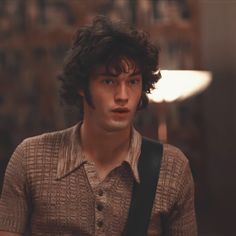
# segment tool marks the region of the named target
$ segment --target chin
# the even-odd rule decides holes
[[[127,120],[123,121],[113,121],[115,120],[111,121],[104,126],[106,126],[106,130],[111,132],[114,131],[118,131],[126,129],[129,129],[132,123],[130,123],[132,122]]]

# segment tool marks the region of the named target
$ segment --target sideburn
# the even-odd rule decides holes
[[[149,102],[149,100],[146,93],[144,92],[142,92],[142,93],[139,104],[138,105],[137,110],[140,110],[146,108]]]
[[[94,109],[95,109],[95,107],[92,101],[91,94],[90,95],[89,85],[87,85],[84,89],[84,98],[88,104],[88,105]]]

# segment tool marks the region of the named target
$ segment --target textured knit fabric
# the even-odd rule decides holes
[[[18,146],[9,162],[6,172],[0,203],[0,230],[9,231],[24,234],[25,230],[30,230],[30,235],[69,235],[79,235],[83,236],[96,235],[118,236],[122,234],[127,219],[132,190],[133,180],[139,181],[137,165],[141,144],[141,136],[134,129],[132,137],[129,154],[124,162],[111,171],[105,179],[101,180],[97,176],[94,164],[87,161],[81,150],[79,135],[79,125],[63,131],[49,133],[27,139]],[[164,145],[164,150],[159,179],[148,231],[148,235],[162,235],[161,221],[164,221],[166,235],[183,236],[193,236],[197,235],[194,207],[194,186],[188,162],[183,153],[178,149],[170,145]]]

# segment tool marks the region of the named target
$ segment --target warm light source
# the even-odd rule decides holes
[[[159,103],[158,110],[159,123],[157,133],[158,131],[158,139],[163,142],[167,142],[167,135],[166,110],[166,106],[168,102],[181,101],[189,97],[197,94],[201,92],[207,88],[210,83],[212,79],[211,72],[205,71],[183,70],[162,70],[161,72],[162,78],[156,83],[155,87],[148,96],[151,101]]]
[[[161,73],[162,77],[155,86],[155,89],[152,90],[150,94],[148,94],[149,99],[155,102],[167,102],[180,101],[197,94],[207,88],[210,83],[212,79],[211,72],[206,71],[184,70],[162,70]]]

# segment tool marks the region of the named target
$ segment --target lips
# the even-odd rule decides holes
[[[119,108],[112,109],[112,112],[119,113],[128,113],[130,110],[127,108],[117,107]]]

